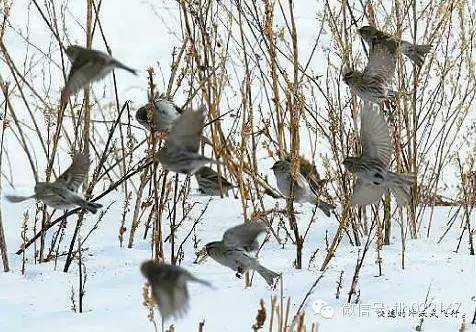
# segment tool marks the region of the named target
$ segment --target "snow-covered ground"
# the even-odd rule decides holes
[[[455,252],[463,226],[459,217],[440,243],[441,237],[453,212],[450,208],[436,208],[432,216],[430,238],[426,237],[430,216],[428,208],[416,241],[407,236],[405,254],[405,269],[400,268],[402,251],[399,224],[394,219],[392,244],[381,250],[383,276],[379,276],[374,237],[358,278],[359,304],[347,304],[347,294],[350,289],[360,247],[351,246],[345,235],[327,270],[306,302],[304,309],[308,331],[313,321],[317,323],[320,331],[414,331],[423,315],[422,331],[458,331],[465,317],[467,332],[475,328],[470,325],[476,306],[476,269],[474,256],[469,255],[467,233],[463,237],[459,250]],[[113,202],[112,207],[84,245],[87,249],[84,258],[87,276],[84,301],[84,313],[76,313],[71,308],[78,305],[78,267],[75,261],[68,273],[62,273],[65,257],[59,257],[57,267],[54,262],[33,264],[33,246],[26,251],[26,275],[21,275],[22,257],[15,254],[21,243],[21,223],[25,209],[30,211],[29,236],[32,232],[34,205],[32,201],[14,205],[2,199],[2,210],[10,263],[11,273],[0,273],[0,332],[41,331],[153,331],[143,304],[142,289],[145,281],[139,270],[140,263],[151,257],[150,239],[142,240],[143,225],[139,228],[133,249],[120,248],[118,238],[124,195],[118,190],[100,201],[106,206]],[[184,318],[171,321],[179,332],[198,331],[198,322],[205,320],[204,331],[249,332],[255,321],[260,299],[264,299],[268,317],[264,330],[268,330],[271,296],[280,296],[280,289],[271,290],[257,274],[251,288],[244,288],[244,281],[236,278],[233,272],[209,259],[201,264],[194,264],[195,254],[205,243],[219,239],[227,228],[243,222],[240,200],[232,198],[217,199],[211,201],[195,233],[200,242],[199,247],[194,249],[190,240],[185,243],[185,256],[180,266],[213,284],[213,289],[190,283],[190,310]],[[135,109],[147,100],[146,68],[159,65],[167,79],[172,48],[180,46],[179,13],[175,2],[138,1],[131,6],[131,1],[103,1],[101,11],[102,27],[115,57],[142,72],[137,77],[116,70],[121,102],[131,99]],[[283,297],[291,297],[290,319],[315,281],[322,273],[319,269],[326,255],[326,242],[332,240],[337,228],[335,217],[327,218],[319,212],[305,242],[302,271],[291,267],[296,251],[290,240],[281,246],[272,236],[258,256],[264,266],[283,274]],[[41,52],[27,46],[17,32],[26,33],[26,23],[30,24],[30,38],[46,52],[49,48],[50,35],[34,6],[25,0],[13,1],[10,20],[18,32],[7,31],[6,42],[13,58],[20,63],[26,55],[34,62]],[[13,167],[1,171],[15,173],[15,193],[30,193],[34,184],[24,153],[12,153],[20,150],[15,138],[7,132],[4,143]],[[315,36],[319,30],[317,4],[315,9],[297,5],[296,12],[302,58],[306,59],[312,48]],[[42,71],[50,72],[52,77],[60,77],[59,50],[52,48],[53,64],[39,66],[26,75],[39,86],[45,85],[45,92],[58,96],[63,83],[62,79],[42,82]],[[75,20],[85,24],[85,2],[69,1],[66,17],[70,42],[84,44],[85,34]],[[111,101],[113,94],[110,75],[103,82],[95,84],[95,93]],[[310,205],[296,205],[301,230],[306,228],[312,209]],[[191,200],[201,203],[194,207],[192,216],[196,218],[209,199],[205,197],[192,195]],[[327,70],[318,66],[325,61],[325,53],[316,56],[311,65],[318,75]],[[261,158],[259,162],[262,173],[274,179],[269,168],[272,162],[270,158]],[[66,250],[76,219],[71,216],[61,250]],[[80,235],[85,236],[98,219],[88,214]],[[178,242],[190,231],[193,221],[191,217],[178,231]],[[17,97],[14,102],[20,114],[27,118],[24,106]],[[2,61],[0,67],[4,80],[12,80]],[[69,163],[69,158],[61,158],[55,168],[62,169]],[[328,34],[323,37],[319,49],[329,49]],[[93,45],[100,49],[105,49],[97,33]],[[336,288],[343,270],[340,297],[336,299]],[[14,192],[3,180],[2,194]],[[39,151],[39,170],[44,169],[45,159]],[[38,148],[38,139],[31,133],[31,146]],[[274,207],[275,201],[266,198],[267,209]],[[160,73],[156,70],[159,89],[163,88]],[[301,152],[306,155],[310,148],[303,144]],[[179,103],[186,99],[186,95],[178,94]],[[476,217],[473,213],[471,220],[473,230]],[[309,260],[317,250],[315,257],[309,267]],[[66,146],[61,146],[61,153],[66,154]],[[156,320],[160,325],[160,316],[156,311]],[[48,232],[49,240],[56,227]],[[455,178],[456,171],[448,173]],[[129,224],[132,213],[126,217]],[[449,191],[456,187],[450,183]]]
[[[379,277],[374,241],[362,267],[357,288],[360,292],[360,303],[347,305],[347,294],[350,288],[359,248],[350,245],[345,236],[327,270],[305,304],[306,323],[317,322],[320,331],[412,331],[420,322],[419,315],[426,315],[423,324],[424,331],[458,331],[464,316],[470,321],[476,305],[475,294],[475,260],[468,253],[465,237],[458,253],[454,253],[461,230],[458,221],[439,244],[436,243],[446,227],[449,209],[442,208],[435,211],[430,239],[425,239],[426,229],[421,230],[422,239],[406,241],[406,269],[401,269],[401,242],[393,237],[391,246],[385,246],[381,253],[383,275]],[[12,273],[0,273],[0,331],[142,331],[153,330],[152,324],[148,321],[146,308],[142,304],[142,290],[144,279],[139,270],[139,264],[150,257],[149,241],[137,240],[134,249],[120,248],[117,236],[122,205],[120,195],[109,200],[117,199],[107,217],[85,244],[88,249],[85,261],[87,272],[85,303],[85,312],[81,314],[72,311],[71,291],[78,292],[78,267],[75,262],[69,273],[61,273],[64,262],[61,258],[55,271],[54,262],[37,265],[27,262],[26,274],[21,276],[21,257],[12,253],[20,247],[19,223],[23,209],[33,205],[26,203],[19,207],[4,203]],[[253,286],[245,289],[244,281],[235,277],[233,272],[209,259],[201,264],[193,264],[195,250],[188,242],[185,258],[181,265],[199,277],[211,281],[213,289],[190,283],[190,310],[186,316],[173,322],[179,331],[197,331],[199,321],[205,320],[205,331],[250,331],[261,299],[269,311],[271,295],[280,296],[280,289],[271,290],[257,274],[254,278]],[[260,261],[267,267],[283,273],[283,295],[291,298],[291,318],[316,278],[321,275],[319,268],[325,256],[326,229],[330,240],[336,231],[336,222],[320,214],[311,228],[304,250],[304,269],[299,271],[292,268],[295,252],[291,242],[282,247],[272,237],[259,254]],[[242,222],[239,200],[230,198],[212,200],[195,232],[203,245],[207,242],[218,239],[226,228]],[[308,224],[310,206],[298,207],[300,222]],[[196,217],[208,200],[204,197],[194,196],[192,200],[201,202],[193,209]],[[340,298],[336,299],[337,280],[344,270]],[[189,220],[180,231],[179,240],[190,230],[193,220]],[[96,219],[89,215],[82,233],[86,234]],[[318,253],[309,269],[309,258],[318,249]],[[394,233],[399,234],[399,226],[394,222]],[[73,228],[74,222],[69,222],[69,229]],[[391,317],[393,308],[396,317]],[[326,301],[323,307],[319,301]]]

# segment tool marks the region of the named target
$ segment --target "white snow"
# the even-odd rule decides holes
[[[360,303],[346,304],[360,247],[351,246],[346,234],[326,272],[309,297],[304,308],[307,328],[315,321],[321,331],[414,331],[421,319],[410,315],[409,308],[423,308],[427,297],[428,310],[435,309],[437,317],[424,317],[423,331],[458,331],[465,317],[468,332],[476,329],[470,325],[476,305],[476,272],[475,257],[469,255],[468,234],[464,234],[459,250],[455,252],[464,225],[459,217],[443,240],[438,243],[454,210],[450,208],[436,208],[432,217],[430,237],[425,237],[431,216],[427,209],[416,241],[407,236],[405,255],[405,269],[400,268],[402,252],[398,219],[392,220],[392,243],[381,250],[383,276],[378,276],[377,255],[374,236],[360,273],[357,288],[360,292]],[[16,332],[27,331],[82,331],[153,331],[153,324],[147,320],[147,309],[143,306],[142,289],[145,281],[139,270],[140,263],[151,257],[150,236],[143,241],[143,223],[136,233],[134,248],[120,247],[118,237],[124,197],[123,192],[115,191],[100,201],[103,205],[114,204],[84,245],[87,249],[84,256],[87,277],[83,313],[73,312],[72,290],[78,308],[78,265],[75,261],[68,273],[62,273],[65,257],[59,257],[57,267],[54,262],[34,264],[34,245],[26,251],[26,273],[21,275],[22,256],[14,254],[21,246],[21,222],[25,211],[29,210],[28,237],[32,235],[35,205],[30,201],[15,205],[2,199],[3,221],[6,233],[11,271],[0,275],[0,331]],[[180,265],[197,276],[213,283],[213,289],[190,283],[190,309],[185,317],[166,323],[176,325],[176,331],[198,331],[198,322],[205,320],[204,331],[241,332],[250,330],[255,321],[260,299],[264,299],[268,317],[263,331],[269,330],[270,300],[272,296],[280,296],[279,287],[272,291],[258,275],[254,275],[252,288],[245,288],[244,280],[237,279],[233,272],[209,259],[202,264],[194,264],[195,253],[209,241],[218,240],[227,228],[243,222],[242,209],[239,198],[213,199],[194,233],[200,241],[198,249],[188,240],[184,246],[185,256]],[[103,1],[101,12],[102,25],[114,57],[142,73],[136,77],[122,71],[116,71],[121,102],[133,100],[133,110],[147,101],[147,83],[145,69],[155,66],[159,92],[164,88],[157,64],[168,78],[172,48],[180,45],[179,15],[176,2],[134,1]],[[259,254],[260,262],[268,268],[283,274],[283,296],[291,299],[290,320],[314,282],[321,274],[319,269],[326,255],[326,240],[331,243],[338,226],[334,217],[328,218],[318,212],[304,245],[302,270],[294,269],[295,248],[289,240],[282,246],[271,236]],[[2,193],[31,193],[34,183],[26,157],[13,135],[6,133],[5,147],[12,163],[15,176],[14,189],[2,180]],[[27,14],[31,19],[30,38],[46,52],[49,46],[50,34],[33,6],[27,0],[13,1],[11,23],[25,34]],[[309,52],[318,29],[317,10],[297,5],[297,18],[303,57]],[[86,34],[73,18],[85,24],[85,1],[69,1],[66,15],[70,42],[84,44]],[[41,69],[52,71],[51,86],[41,91],[57,97],[63,84],[57,44],[53,42],[51,68],[36,68],[29,78],[41,87]],[[25,42],[15,33],[8,30],[5,42],[16,61],[21,62],[27,53]],[[177,242],[180,243],[209,199],[193,193],[190,199],[198,202],[191,216],[178,231]],[[94,92],[102,103],[111,102],[113,94],[111,75],[102,82],[94,84]],[[311,216],[312,206],[296,204],[300,228],[304,230]],[[405,317],[387,318],[378,317],[375,309],[384,307],[386,313],[393,308],[405,308]],[[31,147],[37,150],[39,169],[43,170],[46,162],[34,134],[30,133]],[[60,251],[66,251],[77,219],[69,217],[66,234]],[[260,170],[273,181],[270,158],[260,158]],[[97,216],[87,215],[80,236],[85,236],[97,221]],[[326,69],[317,64],[326,58],[323,53],[312,60],[316,73],[324,73]],[[23,117],[27,118],[25,105],[15,96],[14,103]],[[55,167],[62,170],[70,163],[68,157],[59,159]],[[13,79],[2,61],[0,71],[6,81]],[[343,276],[340,297],[336,300],[336,288],[342,270]],[[105,49],[98,32],[93,43],[97,49]],[[440,308],[459,309],[445,317]],[[266,197],[266,208],[273,208],[277,202]],[[319,49],[329,47],[326,34]],[[58,228],[54,227],[48,232],[47,243]],[[312,149],[305,144],[301,151],[307,155]],[[308,269],[309,259],[317,249],[317,255]],[[11,172],[4,159],[3,173]],[[177,99],[184,102],[186,95],[179,93]],[[129,229],[132,212],[125,218]],[[39,51],[28,48],[36,57],[40,57]],[[156,320],[160,327],[160,314],[155,310]],[[67,149],[65,144],[61,149],[61,155],[66,155]],[[471,218],[473,230],[476,219],[474,212]],[[170,233],[165,221],[165,237]],[[283,241],[286,235],[280,230],[279,235]],[[144,137],[143,132],[137,131],[137,137]],[[168,243],[165,257],[170,256]],[[230,106],[237,108],[238,100]],[[278,206],[285,207],[282,199]],[[34,112],[45,111],[39,107]]]

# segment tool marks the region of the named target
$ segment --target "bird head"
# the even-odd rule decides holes
[[[159,270],[160,272],[160,268],[158,263],[152,260],[148,260],[148,261],[143,262],[140,267],[141,273],[147,278],[149,278],[152,274],[156,274]]]
[[[137,121],[148,130],[151,131],[152,128],[151,127],[148,120],[150,120],[148,118],[149,110],[151,109],[150,104],[147,104],[147,105],[140,107],[136,112],[135,116]]]
[[[71,62],[74,62],[85,49],[85,48],[82,47],[77,45],[71,45],[66,48],[65,52]]]
[[[357,76],[357,72],[353,71],[348,71],[350,72],[345,73],[343,79],[343,80],[346,84],[350,86],[354,81]]]
[[[363,39],[367,42],[369,43],[377,34],[377,30],[378,31],[375,27],[369,26],[364,26],[359,29],[358,28],[358,32]]]
[[[290,166],[289,162],[288,162],[285,160],[277,160],[273,165],[271,169],[275,172],[273,173],[282,173],[289,172]]]
[[[205,247],[206,254],[213,257],[219,250],[221,246],[221,241],[215,241],[213,242],[207,243]]]

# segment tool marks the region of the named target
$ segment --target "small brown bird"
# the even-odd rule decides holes
[[[390,86],[393,78],[396,66],[396,62],[397,42],[392,38],[379,36],[372,39],[372,45],[369,52],[369,56],[367,65],[364,71],[362,72],[356,70],[347,72],[344,76],[343,80],[362,100],[380,104],[387,99],[391,99],[395,97],[395,92],[390,90]]]
[[[410,188],[415,182],[415,176],[411,174],[403,174],[395,173],[389,170],[393,148],[388,127],[382,114],[377,111],[372,109],[372,104],[368,103],[364,103],[364,107],[361,111],[361,128],[360,133],[362,149],[361,155],[357,157],[347,157],[343,163],[346,169],[354,174],[357,178],[353,189],[352,200],[352,205],[356,206],[364,206],[375,203],[389,190],[393,193],[397,200],[398,206],[403,206],[408,205],[411,199]]]
[[[154,102],[153,108],[151,102],[139,108],[136,113],[136,120],[149,131],[160,131],[158,132],[168,131],[171,129],[174,122],[180,115],[184,111],[171,101],[161,98],[157,98]]]
[[[315,193],[319,193],[324,185],[329,181],[325,179],[321,179],[319,173],[318,173],[315,165],[314,165],[302,156],[299,156],[299,171],[304,178],[308,181],[311,188]],[[286,155],[285,160],[291,163],[291,155]]]
[[[431,49],[433,45],[416,45],[404,40],[396,39],[397,43],[399,46],[399,51],[409,58],[409,59],[419,67],[423,66],[425,56]],[[362,26],[358,31],[359,33],[368,45],[371,46],[372,42],[375,37],[380,38],[387,38],[392,37],[391,35],[381,31],[371,26]]]
[[[228,180],[209,167],[203,165],[198,171],[194,173],[196,179],[199,186],[198,191],[204,195],[213,196],[221,196],[222,192],[224,194],[229,190],[234,187]]]
[[[164,168],[177,173],[192,174],[208,163],[216,163],[221,164],[221,162],[204,156],[198,153],[200,143],[201,135],[203,129],[205,116],[204,113],[205,109],[203,105],[198,111],[187,110],[183,112],[181,116],[174,122],[172,128],[163,148],[158,151],[158,159]]]
[[[45,203],[47,205],[57,209],[67,210],[79,206],[95,214],[102,205],[97,203],[89,202],[85,200],[76,193],[84,181],[90,165],[89,156],[84,153],[78,153],[73,159],[71,166],[53,182],[38,182],[35,186],[35,194],[31,196],[23,196],[7,195],[6,198],[10,201],[15,203],[34,198]]]
[[[67,82],[62,92],[62,99],[63,101],[71,95],[77,93],[82,88],[90,84],[91,82],[101,80],[115,68],[120,68],[128,71],[135,75],[136,71],[126,66],[109,55],[101,51],[89,49],[76,45],[71,45],[65,51],[72,65],[68,77]]]
[[[236,272],[236,275],[239,279],[245,273],[250,270],[254,270],[260,274],[270,287],[274,284],[275,279],[279,277],[279,274],[266,268],[259,263],[256,258],[249,256],[248,252],[255,251],[260,247],[256,237],[267,230],[266,224],[258,222],[251,222],[233,227],[224,232],[222,241],[216,241],[208,243],[205,248],[207,254],[218,263],[227,267]]]
[[[187,282],[192,281],[211,287],[209,282],[196,278],[188,271],[178,266],[161,263],[151,260],[141,263],[141,273],[147,278],[152,290],[152,296],[157,304],[163,320],[167,320],[171,317],[181,317],[185,315],[188,309],[189,296],[187,286]]]
[[[291,193],[291,183],[294,182],[294,200],[299,203],[310,203],[317,206],[326,216],[330,217],[331,213],[331,210],[335,209],[334,205],[325,202],[319,199],[316,191],[315,193],[307,179],[303,176],[301,172],[297,174],[297,178],[292,181],[291,170],[291,164],[286,160],[279,160],[274,163],[272,169],[274,173],[279,191],[287,198],[289,198]]]

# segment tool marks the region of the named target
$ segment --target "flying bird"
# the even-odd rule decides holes
[[[352,198],[351,202],[353,206],[365,206],[369,204],[376,203],[386,191],[390,190],[396,198],[398,206],[403,206],[408,205],[411,199],[410,187],[415,183],[415,176],[410,174],[398,174],[389,170],[393,148],[388,127],[382,114],[377,111],[372,109],[372,105],[364,102],[364,106],[361,112],[361,127],[360,134],[362,149],[361,155],[357,157],[347,157],[343,163],[346,169],[352,173],[357,177],[353,190]]]
[[[181,267],[149,260],[142,263],[140,268],[143,275],[147,279],[152,291],[152,296],[157,304],[158,308],[163,320],[165,321],[172,317],[181,317],[185,315],[189,307],[189,295],[187,287],[187,282],[196,282],[211,287],[210,283],[204,280],[199,279],[195,277],[189,272]]]
[[[78,206],[95,214],[102,205],[97,203],[87,201],[76,193],[83,183],[86,177],[90,163],[88,154],[84,153],[79,153],[74,157],[71,166],[53,182],[38,182],[34,187],[35,194],[30,196],[26,196],[6,195],[7,200],[15,203],[34,198],[35,199],[41,201],[47,205],[57,209],[67,210]]]
[[[395,92],[389,89],[395,72],[397,56],[397,42],[391,37],[378,36],[373,38],[369,52],[368,62],[363,72],[355,70],[345,73],[343,79],[353,92],[363,100],[379,104],[388,99],[393,99],[395,96]]]
[[[126,66],[106,53],[96,50],[89,49],[76,45],[71,45],[65,51],[72,65],[68,76],[66,84],[62,92],[62,99],[63,101],[70,96],[76,93],[81,89],[88,85],[92,82],[101,80],[115,68],[120,68],[126,70],[135,75],[136,75],[136,71]]]
[[[173,124],[170,133],[167,138],[164,146],[158,151],[158,159],[163,166],[167,169],[174,172],[188,174],[192,174],[208,163],[213,163],[222,164],[221,162],[204,156],[198,153],[201,136],[204,124],[204,108],[203,106],[197,111],[184,111],[181,115]]]
[[[430,52],[432,45],[427,44],[425,45],[416,45],[407,41],[398,39],[391,35],[379,30],[374,27],[370,26],[362,26],[358,31],[361,36],[370,47],[374,38],[394,38],[399,46],[398,51],[402,53],[410,59],[414,63],[419,67],[422,67],[426,54]]]
[[[225,266],[235,271],[238,278],[241,278],[243,274],[250,270],[254,270],[261,275],[269,286],[273,285],[276,278],[280,275],[266,268],[259,263],[256,258],[250,256],[249,253],[255,251],[259,248],[259,244],[257,240],[258,235],[266,231],[266,226],[260,222],[250,222],[233,227],[224,232],[222,241],[216,241],[206,244],[205,248],[207,255],[220,264]]]

